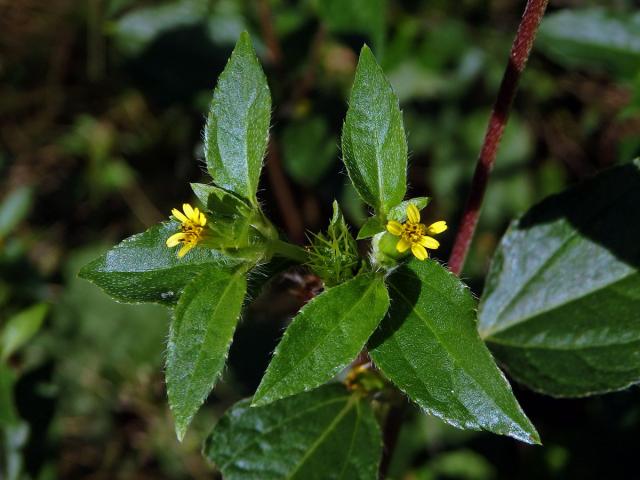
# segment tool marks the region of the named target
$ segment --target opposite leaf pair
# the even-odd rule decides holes
[[[375,363],[390,380],[425,410],[460,428],[484,429],[511,436],[530,443],[540,442],[537,433],[518,405],[506,380],[495,364],[489,352],[476,331],[475,314],[476,303],[467,288],[455,277],[436,262],[415,260],[390,274],[388,292],[382,275],[378,273],[363,274],[316,297],[304,307],[288,328],[254,397],[252,405],[261,405],[320,386],[332,378],[352,361],[368,342],[369,354]],[[373,334],[380,322],[380,328]]]

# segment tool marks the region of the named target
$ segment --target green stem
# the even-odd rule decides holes
[[[268,247],[269,251],[273,254],[279,255],[293,260],[303,264],[309,262],[309,257],[307,251],[300,247],[278,239],[269,240]]]

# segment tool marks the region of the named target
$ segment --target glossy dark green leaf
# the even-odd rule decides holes
[[[208,170],[217,186],[233,192],[246,199],[253,205],[257,205],[256,193],[263,160],[266,151],[271,110],[271,98],[266,78],[255,53],[248,32],[243,32],[215,88],[205,130],[205,153]]]
[[[338,286],[329,289],[309,302],[292,321],[276,350],[270,364],[254,397],[253,405],[264,405],[285,397],[318,387],[332,378],[354,360],[389,308],[389,299],[382,276],[378,274],[363,274]]]
[[[37,304],[20,312],[9,319],[0,331],[0,361],[4,361],[26,343],[38,332],[47,313],[49,307],[45,304]]]
[[[547,199],[532,209],[505,234],[495,255],[479,309],[480,333],[514,377],[536,390],[556,396],[579,396],[616,390],[640,381],[640,209],[640,160],[606,171],[577,187]]]
[[[407,146],[401,113],[396,95],[369,48],[365,45],[361,51],[342,135],[342,147],[343,159],[352,182],[361,198],[375,209],[377,213],[385,214],[393,207],[400,203],[404,197],[406,190]]]
[[[204,248],[194,248],[181,259],[177,258],[176,249],[167,248],[165,243],[168,238],[179,230],[179,225],[175,220],[157,225],[142,233],[128,238],[82,268],[78,275],[96,284],[117,300],[128,303],[151,302],[172,305],[177,301],[184,286],[207,266],[216,265],[222,268],[230,268],[237,262],[212,250]]]
[[[549,15],[543,20],[535,46],[563,65],[572,68],[579,67],[606,70],[614,74],[630,78],[637,74],[640,63],[640,13],[621,13],[606,8],[564,9]]]
[[[529,443],[539,443],[538,434],[519,406],[508,383],[494,362],[487,348],[478,335],[475,320],[476,303],[468,289],[460,280],[437,263],[429,260],[422,262],[415,260],[393,272],[388,280],[391,303],[389,314],[369,342],[369,352],[375,363],[388,378],[424,410],[459,428],[481,429],[510,436]]]
[[[185,289],[175,309],[175,317],[171,326],[167,350],[166,373],[167,390],[170,406],[175,420],[177,437],[182,439],[191,420],[214,386],[224,366],[228,352],[241,310],[247,287],[244,269],[239,269],[234,273],[208,268],[191,281]]]
[[[205,455],[217,465],[226,480],[279,480],[283,479],[316,480],[376,480],[382,444],[380,431],[368,401],[349,394],[341,384],[333,384],[262,407],[251,407],[249,400],[241,401],[231,408],[219,422],[207,440],[204,449]]]

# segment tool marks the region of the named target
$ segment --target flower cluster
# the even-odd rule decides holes
[[[403,253],[410,249],[414,256],[420,260],[425,260],[428,256],[427,249],[437,249],[439,246],[439,242],[430,236],[444,232],[447,228],[446,221],[438,221],[428,226],[420,223],[420,213],[418,209],[415,205],[410,203],[407,208],[407,220],[403,223],[393,220],[389,221],[386,227],[388,232],[395,236],[400,237],[397,243],[396,248],[398,252]]]
[[[193,208],[189,203],[184,203],[182,212],[174,208],[172,212],[175,219],[181,222],[181,231],[170,236],[165,243],[167,247],[172,248],[182,243],[182,246],[178,252],[178,257],[181,258],[185,255],[202,240],[204,228],[207,222],[206,216],[197,208]]]

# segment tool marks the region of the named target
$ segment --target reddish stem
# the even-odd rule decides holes
[[[449,261],[449,269],[458,276],[463,267],[477,224],[482,203],[491,171],[495,162],[498,147],[504,131],[520,78],[528,60],[537,31],[547,6],[549,0],[528,0],[527,4],[512,46],[509,59],[489,121],[483,144],[478,159],[469,195],[460,224]]]

